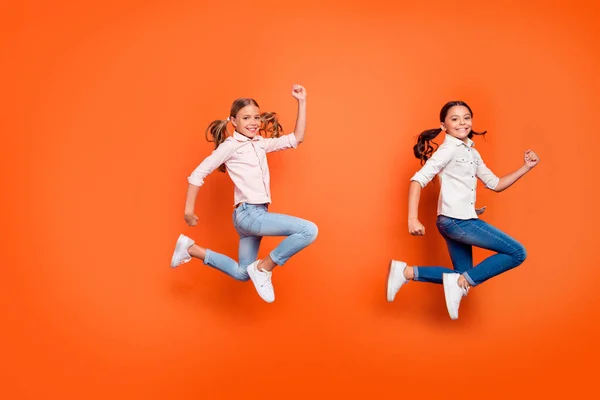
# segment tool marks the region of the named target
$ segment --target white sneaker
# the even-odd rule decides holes
[[[396,295],[399,290],[404,284],[408,282],[404,275],[404,271],[407,265],[405,262],[392,260],[389,267],[387,286],[387,301],[390,302],[394,301]]]
[[[454,320],[458,319],[458,313],[459,307],[462,297],[467,295],[469,289],[464,289],[457,284],[458,280],[461,275],[457,273],[443,273],[443,284],[446,303],[450,318]]]
[[[188,262],[191,260],[191,256],[189,255],[188,250],[194,243],[192,239],[182,234],[181,233],[176,243],[175,251],[174,251],[171,262],[171,267],[174,268],[180,265]]]
[[[274,291],[271,279],[272,275],[272,272],[263,270],[258,272],[257,267],[260,261],[260,260],[258,260],[248,266],[247,268],[249,276],[253,283],[260,297],[265,301],[269,303],[274,302],[275,298]]]

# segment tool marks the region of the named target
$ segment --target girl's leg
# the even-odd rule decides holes
[[[276,248],[271,251],[270,256],[266,261],[263,268],[271,270],[277,265],[282,266],[294,255],[315,241],[318,234],[318,227],[312,222],[299,218],[282,214],[270,213],[265,213],[262,218],[259,235],[264,236],[287,236]]]
[[[239,211],[235,218],[236,228],[240,234],[257,237],[270,236],[288,236],[265,259],[248,265],[248,273],[259,294],[265,301],[270,302],[274,301],[274,293],[271,280],[272,270],[276,265],[283,265],[295,254],[306,247],[316,239],[318,230],[314,223],[302,219],[281,214],[269,213],[265,205],[254,205],[244,204],[238,207]]]
[[[452,223],[453,219],[439,215],[437,221],[437,226],[439,231],[446,241],[454,269],[438,266],[408,266],[405,262],[392,260],[389,269],[387,287],[387,298],[390,302],[394,300],[396,294],[402,286],[411,280],[442,284],[444,274],[454,273],[455,271],[464,272],[472,268],[472,247],[468,244],[454,240],[452,236],[448,235],[447,231],[455,233],[452,229]]]
[[[180,235],[176,245],[175,251],[172,258],[171,266],[176,267],[191,260],[191,258],[196,258],[201,260],[206,264],[223,272],[237,280],[246,281],[249,279],[245,266],[242,266],[229,257],[205,248],[196,245],[192,239],[184,235]],[[244,253],[251,255],[253,252],[255,257],[258,250],[258,245],[261,241],[256,242],[253,238],[240,238],[240,254],[244,248]]]
[[[245,237],[240,237],[239,249],[238,253],[239,259],[239,265],[245,269],[247,269],[248,266],[256,261],[260,245],[262,238],[261,236],[247,236]]]
[[[465,271],[472,267],[472,251],[471,246],[460,243],[453,240],[442,234],[446,240],[448,249],[454,266],[454,270],[445,267],[437,266],[409,266],[404,262],[392,260],[389,269],[387,287],[387,301],[392,302],[400,288],[410,280],[440,284],[443,284],[443,275],[460,271]]]
[[[256,260],[260,244],[262,238],[255,236],[240,237],[238,255],[239,253],[239,263],[226,256],[207,249],[206,250],[206,256],[204,259],[204,263],[215,268],[240,281],[246,281],[250,279],[247,271],[247,267]]]
[[[184,235],[180,235],[176,244],[175,252],[172,257],[171,266],[176,267],[182,264],[190,261],[192,257],[202,260],[205,264],[217,269],[234,278],[241,281],[246,281],[250,279],[247,270],[247,266],[255,261],[257,256],[261,240],[259,236],[246,235],[237,228],[236,218],[238,210],[236,209],[233,214],[233,219],[234,225],[240,236],[239,249],[239,263],[227,256],[196,245],[192,239]]]
[[[444,274],[443,279],[446,301],[449,313],[452,319],[458,318],[458,310],[461,299],[466,295],[470,286],[474,286],[519,265],[525,260],[526,254],[525,249],[518,242],[494,227],[479,219],[461,220],[453,220],[441,229],[451,239],[469,246],[475,246],[498,252],[485,259],[475,267],[457,271],[461,273]]]
[[[485,259],[473,268],[463,273],[464,279],[472,286],[478,285],[489,279],[516,267],[523,263],[526,258],[526,250],[520,243],[505,233],[482,220],[478,219],[469,220],[469,223],[463,229],[466,233],[465,239],[472,245],[497,252],[497,253]]]
[[[260,236],[287,236],[270,254],[270,257],[260,261],[259,268],[270,272],[277,265],[282,266],[294,255],[312,243],[316,239],[318,232],[317,226],[312,222],[299,218],[282,214],[272,213],[267,212],[265,206],[259,206],[247,205],[247,210],[255,209],[254,214],[251,218],[246,218],[240,221],[237,226],[239,232],[247,235]]]
[[[453,266],[454,269],[436,266],[417,266],[413,267],[414,280],[417,281],[427,282],[441,284],[443,283],[443,274],[452,273],[462,273],[467,271],[472,268],[472,246],[468,244],[456,241],[447,236],[442,234],[446,242]]]

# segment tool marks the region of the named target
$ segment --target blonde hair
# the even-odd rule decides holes
[[[230,110],[230,114],[227,119],[219,120],[215,120],[209,124],[205,132],[206,141],[214,142],[214,147],[215,149],[226,140],[229,134],[227,127],[229,120],[236,117],[239,111],[243,108],[249,105],[253,105],[260,109],[258,104],[254,99],[248,98],[242,98],[234,100]],[[276,113],[272,112],[260,113],[261,125],[259,132],[262,136],[277,138],[283,133],[283,128],[279,121]],[[227,171],[224,164],[217,169],[222,172]]]

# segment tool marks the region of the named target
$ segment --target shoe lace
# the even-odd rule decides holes
[[[272,281],[271,276],[272,278],[272,273],[271,271],[267,271],[261,268],[261,271],[264,275],[265,280],[261,283],[261,287],[273,288]]]

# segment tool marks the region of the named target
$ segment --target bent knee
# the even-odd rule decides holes
[[[242,282],[250,280],[250,279],[249,275],[247,271],[247,267],[244,267],[240,266],[236,272],[232,277],[237,280]]]
[[[518,249],[512,254],[513,259],[514,258],[518,265],[522,264],[526,259],[527,257],[527,252],[525,248],[521,244]]]
[[[315,241],[318,235],[318,227],[315,223],[308,221],[304,229],[304,234],[308,241],[311,243]]]

